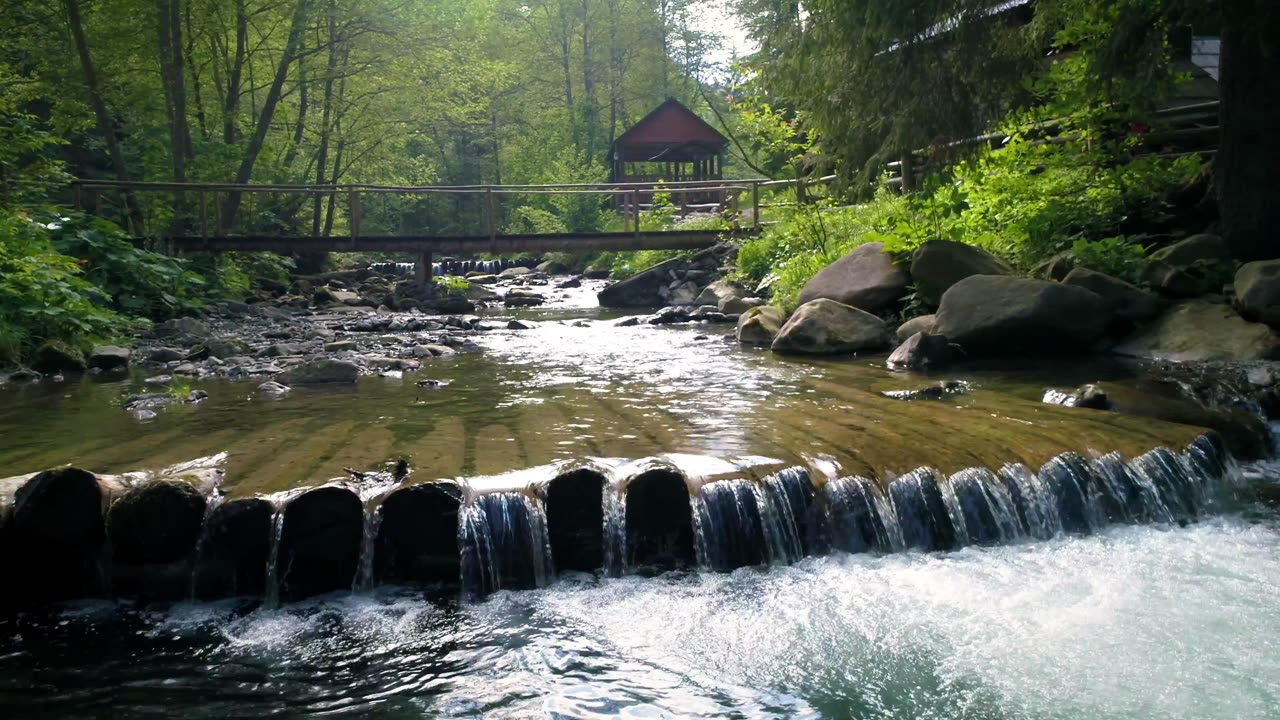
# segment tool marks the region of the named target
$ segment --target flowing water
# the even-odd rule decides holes
[[[1104,379],[1137,387],[1146,381],[1125,367],[1052,365],[957,372],[964,393],[903,400],[884,393],[928,387],[937,378],[886,373],[879,359],[792,360],[722,342],[727,327],[619,327],[582,292],[513,315],[540,323],[531,331],[494,330],[475,337],[483,351],[435,361],[400,378],[367,377],[354,389],[298,390],[279,402],[254,398],[251,383],[202,382],[211,399],[138,424],[117,403],[139,380],[0,389],[0,478],[69,462],[104,473],[149,468],[225,450],[222,504],[255,494],[267,497],[262,597],[140,606],[124,601],[84,601],[0,619],[0,712],[6,717],[289,717],[320,714],[360,717],[1273,718],[1280,712],[1280,514],[1249,499],[1249,488],[1275,485],[1270,466],[1249,467],[1245,480],[1194,427],[1112,413],[1057,407],[1038,402],[1045,388]],[[289,603],[286,508],[312,485],[404,457],[413,473],[365,472],[351,486],[352,569],[330,594]],[[449,544],[443,566],[463,592],[381,583],[387,548],[403,550],[405,534]],[[421,390],[412,381],[423,376],[449,381],[441,390]],[[582,497],[595,514],[576,518]],[[556,554],[594,546],[583,558]]]

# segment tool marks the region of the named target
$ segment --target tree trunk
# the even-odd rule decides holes
[[[79,58],[89,100],[100,132],[104,137],[117,179],[124,182],[130,180],[122,149],[104,100],[100,92],[96,69],[83,29],[79,0],[64,0],[64,6],[67,16],[70,30]],[[142,231],[141,214],[129,191],[122,191],[128,216],[135,232]]]
[[[338,61],[338,50],[336,24],[336,0],[330,0],[328,11],[328,61],[323,93],[322,104],[321,134],[316,163],[316,185],[325,185],[331,129],[331,118],[333,110],[333,100],[334,86]],[[312,225],[312,236],[319,236],[321,227],[322,205],[323,196],[317,195],[314,199]]]
[[[585,152],[588,163],[594,159],[597,119],[598,112],[597,103],[594,65],[591,55],[591,29],[590,0],[582,0],[582,26],[581,31],[582,69],[584,88],[584,97],[583,120],[585,127],[586,139]]]
[[[185,36],[187,40],[185,51],[185,65],[189,69],[195,107],[195,111],[202,140],[208,140],[207,116],[204,108],[199,70],[195,62],[195,34],[192,28],[191,11],[190,2],[185,7]]]
[[[263,146],[279,101],[305,25],[307,10],[307,0],[298,0],[293,15],[285,47],[281,55],[274,78],[263,104],[254,133],[244,153],[238,170],[233,183],[240,185],[247,184],[251,178],[254,166]],[[230,229],[236,217],[242,196],[240,192],[230,192],[223,207],[221,227]]]
[[[237,118],[241,96],[242,76],[247,54],[248,40],[248,18],[244,0],[236,0],[236,50],[228,72],[226,92],[224,97],[223,118],[223,142],[229,145],[239,141],[239,132]]]
[[[1280,257],[1280,41],[1280,9],[1273,0],[1223,0],[1219,89],[1221,141],[1214,168],[1223,235],[1235,256],[1243,260]]]

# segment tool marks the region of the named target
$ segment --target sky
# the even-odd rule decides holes
[[[708,0],[698,3],[692,10],[695,29],[720,34],[724,41],[724,49],[719,53],[713,54],[712,59],[718,64],[726,64],[735,52],[739,55],[747,54],[754,49],[753,43],[747,38],[745,30],[741,27],[736,17],[730,8],[728,0]]]

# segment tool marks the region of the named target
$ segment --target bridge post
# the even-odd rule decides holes
[[[418,285],[425,286],[432,281],[432,262],[433,260],[431,252],[419,253],[415,269],[415,280]]]

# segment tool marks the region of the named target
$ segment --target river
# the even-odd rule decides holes
[[[1197,521],[1099,527],[1099,531],[938,553],[834,554],[724,572],[682,570],[649,577],[564,573],[537,589],[495,592],[473,602],[391,585],[333,593],[273,608],[253,598],[140,606],[127,601],[83,601],[0,619],[0,708],[7,717],[292,717],[316,714],[365,717],[1081,718],[1273,718],[1280,710],[1280,518],[1274,509],[1234,496]],[[222,491],[230,498],[285,491],[404,457],[415,482],[451,478],[475,494],[522,485],[587,458],[604,466],[657,458],[702,481],[802,465],[816,477],[854,475],[890,479],[927,465],[945,473],[1018,462],[1034,468],[1064,451],[1134,457],[1160,445],[1182,449],[1200,429],[1127,415],[1058,407],[1039,401],[1045,389],[1104,379],[1119,387],[1146,388],[1155,382],[1131,369],[1102,364],[1041,363],[947,374],[954,390],[937,398],[899,399],[883,393],[928,387],[939,378],[887,373],[880,359],[795,360],[726,343],[726,326],[620,327],[593,303],[590,285],[543,308],[489,313],[492,330],[473,336],[481,350],[438,359],[402,377],[363,377],[354,389],[300,389],[277,401],[256,397],[249,382],[198,381],[210,397],[199,405],[170,407],[142,424],[121,410],[118,399],[142,388],[142,378],[0,388],[0,477],[69,462],[97,471],[122,473],[227,451]],[[531,330],[503,330],[513,316],[536,323]],[[1263,464],[1249,467],[1250,483],[1272,472]],[[415,379],[443,380],[438,389],[419,388]]]

